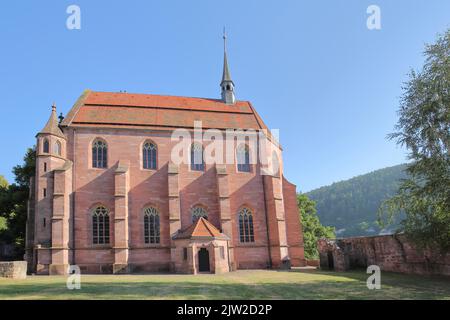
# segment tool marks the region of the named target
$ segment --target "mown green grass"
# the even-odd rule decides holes
[[[242,270],[221,275],[175,275],[171,274],[145,275],[82,275],[81,280],[81,290],[68,290],[66,286],[66,278],[61,276],[30,276],[25,280],[13,280],[0,278],[0,299],[450,299],[450,279],[442,277],[425,277],[391,273],[381,273],[381,290],[368,290],[366,284],[367,274],[362,271],[341,273],[317,271],[298,271]]]

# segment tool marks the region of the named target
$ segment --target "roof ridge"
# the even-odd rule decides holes
[[[199,227],[200,221],[202,218],[201,216],[195,223],[195,226],[191,233],[191,237],[196,232],[198,227]]]
[[[121,104],[92,103],[87,103],[83,104],[86,106],[99,107],[109,107],[118,108],[122,107],[131,108],[154,109],[163,110],[177,110],[190,111],[199,112],[197,111],[206,112],[224,113],[239,114],[243,114],[254,115],[253,111],[231,110],[233,109],[227,110],[219,110],[197,109],[190,107],[191,108],[186,107],[172,106],[158,106],[154,105],[148,106],[129,104],[125,104],[119,105]]]
[[[223,102],[222,99],[216,98],[212,98],[193,96],[176,95],[168,94],[163,94],[143,93],[139,93],[121,92],[101,91],[92,91],[94,90],[90,91],[95,94],[96,93],[118,94],[125,95],[139,95],[143,96],[150,95],[148,96],[168,97],[181,98],[196,99],[200,99],[211,100],[219,102]],[[236,102],[245,102],[250,103],[250,101],[248,100],[236,100]]]
[[[201,219],[205,220],[203,222],[205,226],[208,230],[213,237],[214,235],[214,231],[217,230],[220,234],[220,230],[219,230],[214,226],[207,220],[202,217]]]

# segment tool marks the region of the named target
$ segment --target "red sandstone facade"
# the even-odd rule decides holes
[[[167,271],[187,273],[198,273],[200,255],[210,255],[209,271],[215,273],[248,268],[276,268],[304,265],[303,241],[297,206],[295,186],[284,179],[281,148],[268,134],[256,137],[273,147],[280,167],[276,174],[262,174],[263,165],[258,162],[251,164],[249,172],[238,172],[236,164],[206,164],[204,170],[194,172],[188,163],[175,164],[170,155],[177,142],[171,140],[172,131],[183,127],[192,133],[194,121],[201,121],[205,129],[214,128],[222,132],[230,128],[261,130],[267,128],[250,103],[242,100],[228,105],[221,100],[121,93],[107,93],[86,91],[78,100],[62,122],[58,122],[54,107],[48,123],[37,136],[36,176],[33,193],[30,197],[30,209],[27,230],[27,259],[32,270],[40,274],[65,274],[69,265],[78,265],[83,273],[106,273]],[[216,230],[211,234],[180,239],[176,237],[192,226],[192,209],[197,206],[204,208],[208,221]],[[108,243],[94,244],[92,212],[100,205],[109,212]],[[159,243],[145,243],[144,209],[150,206],[159,213]],[[247,207],[253,218],[253,241],[241,242],[238,214]],[[93,144],[99,138],[107,144],[107,168],[93,168]],[[156,169],[143,169],[143,144],[150,141],[157,147]],[[212,142],[203,142],[204,147]]]

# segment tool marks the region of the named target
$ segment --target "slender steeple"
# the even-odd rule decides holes
[[[221,84],[220,83],[222,94],[222,99],[225,103],[230,104],[234,104],[236,99],[235,100],[234,89],[234,84],[231,78],[231,77],[228,65],[226,47],[226,42],[227,36],[226,38],[225,28],[224,30],[223,36],[224,44],[224,59],[223,72]]]

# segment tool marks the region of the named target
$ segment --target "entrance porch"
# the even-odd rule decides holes
[[[175,246],[173,249],[174,265],[175,273],[188,273],[192,274],[205,273],[212,273],[217,274],[231,271],[230,270],[228,250],[229,237],[225,235],[205,219],[201,217],[196,222],[186,229],[178,232],[173,238]]]

